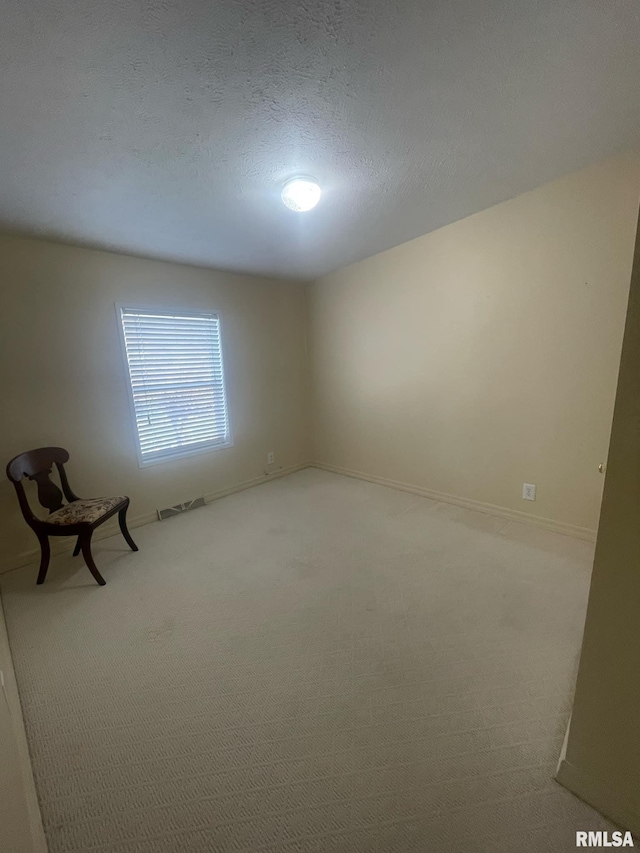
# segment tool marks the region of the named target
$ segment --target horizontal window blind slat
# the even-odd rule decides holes
[[[142,455],[156,453],[162,451],[168,448],[180,448],[191,449],[194,445],[215,443],[219,444],[226,443],[226,437],[222,435],[215,437],[207,435],[199,435],[189,439],[175,436],[160,440],[159,442],[152,444],[144,444],[140,447]]]
[[[165,332],[170,331],[180,331],[185,330],[189,332],[195,332],[205,334],[217,334],[218,330],[215,325],[215,321],[210,320],[197,323],[186,321],[177,320],[164,322],[149,320],[139,322],[130,318],[125,317],[123,323],[124,331],[134,333],[157,330]]]
[[[138,356],[133,354],[130,357],[130,365],[133,367],[147,367],[151,368],[164,366],[169,367],[173,365],[190,365],[207,364],[213,366],[219,367],[221,363],[220,359],[212,357],[210,353],[204,352],[202,353],[187,353],[176,355],[159,354],[145,355]]]
[[[179,399],[181,395],[188,394],[189,396],[219,393],[223,391],[223,383],[219,382],[210,382],[204,383],[204,387],[198,389],[182,385],[177,389],[161,387],[156,390],[151,390],[150,386],[151,382],[145,383],[139,380],[135,380],[135,393],[142,398],[147,398],[156,397],[164,399]]]
[[[189,394],[181,393],[178,397],[173,393],[169,395],[165,393],[152,395],[136,395],[135,399],[136,407],[146,412],[181,409],[186,405],[200,407],[207,406],[215,408],[223,401],[223,395],[221,391],[217,394],[206,388],[203,392],[196,394]]]
[[[156,313],[152,312],[132,311],[125,310],[123,312],[123,317],[126,322],[143,323],[153,322],[177,324],[183,322],[198,324],[208,324],[217,319],[215,315],[206,313],[174,312],[164,312]]]
[[[184,312],[160,312],[149,309],[120,309],[138,440],[142,460],[153,460],[228,443],[229,429],[223,370],[219,318],[215,315]]]
[[[196,375],[205,374],[215,378],[220,378],[220,372],[214,365],[203,363],[199,364],[187,363],[182,364],[178,363],[174,364],[164,364],[141,366],[136,366],[131,368],[132,375],[143,377],[146,376],[155,376],[169,374],[185,374],[189,376]]]
[[[175,336],[179,335],[179,340],[202,342],[206,340],[213,341],[217,339],[218,335],[216,331],[209,330],[204,327],[180,326],[147,326],[143,327],[126,325],[124,329],[126,337],[137,340],[142,342],[155,340],[162,341],[166,339],[175,340]]]
[[[205,327],[178,326],[151,326],[141,327],[128,325],[124,327],[125,337],[131,340],[135,340],[144,343],[150,343],[155,340],[162,342],[167,339],[174,340],[176,335],[179,335],[179,341],[202,343],[205,341],[215,341],[218,336],[216,331],[206,329]]]
[[[185,420],[179,424],[159,421],[153,424],[148,425],[143,423],[139,424],[140,437],[159,436],[171,433],[175,434],[192,432],[196,430],[209,433],[226,432],[226,421],[214,418],[206,418],[201,420],[199,419]]]
[[[205,370],[193,371],[189,369],[183,370],[177,370],[167,371],[151,371],[135,373],[132,377],[132,381],[141,387],[145,387],[153,382],[161,385],[168,382],[177,383],[182,387],[186,387],[188,382],[190,384],[205,383],[211,385],[217,381],[217,374],[210,370]]]
[[[194,376],[190,370],[174,373],[170,372],[168,374],[149,372],[146,376],[142,374],[136,374],[131,380],[142,387],[154,382],[161,384],[164,382],[174,382],[179,381],[180,387],[188,387],[189,384],[195,384],[205,382],[211,385],[221,385],[222,381],[216,372],[211,372],[208,374],[204,372],[197,372]]]
[[[206,346],[190,346],[183,344],[179,347],[172,348],[159,343],[156,348],[152,349],[144,346],[127,344],[127,350],[131,359],[141,361],[149,360],[154,361],[164,361],[168,362],[177,361],[185,359],[205,359],[213,361],[220,361],[219,350]]]
[[[221,421],[224,419],[221,415],[219,406],[211,405],[194,407],[190,407],[186,414],[180,409],[175,407],[163,409],[159,408],[149,409],[141,409],[136,412],[136,421],[141,426],[146,426],[160,423],[169,420],[177,422],[179,418],[190,417],[202,417],[214,416]]]
[[[185,409],[185,407],[176,407],[148,409],[141,410],[135,414],[139,423],[149,424],[158,423],[169,420],[178,424],[181,418],[188,418],[214,416],[222,421],[224,418],[220,405],[200,405]]]
[[[222,394],[217,395],[197,396],[183,398],[181,400],[167,399],[162,397],[158,397],[139,399],[135,400],[137,410],[144,411],[145,415],[150,415],[155,412],[172,411],[179,411],[186,405],[198,408],[206,408],[217,409],[224,401]]]
[[[178,341],[180,345],[194,345],[215,344],[218,336],[209,334],[202,330],[185,329],[181,330],[161,329],[145,329],[147,330],[125,329],[125,336],[128,341],[133,342],[140,346],[151,345],[153,344],[158,345],[176,343],[176,336],[179,335]]]
[[[197,374],[191,378],[191,372],[187,370],[182,373],[181,387],[186,388],[189,382],[202,382],[204,377],[210,386],[222,387],[224,383],[218,372],[213,372],[209,375],[203,374]],[[142,388],[154,381],[160,384],[164,381],[174,381],[180,376],[180,372],[176,375],[169,375],[150,373],[146,377],[142,374],[134,376],[132,381]]]
[[[205,333],[216,333],[217,331],[212,325],[212,321],[193,322],[185,320],[181,320],[177,319],[165,322],[152,320],[137,321],[129,317],[124,317],[124,327],[127,332],[135,332],[155,329],[162,330],[180,331],[184,330]]]
[[[180,381],[168,382],[159,382],[149,383],[145,385],[141,383],[137,383],[137,385],[140,389],[149,390],[156,392],[167,391],[174,391],[191,389],[196,390],[200,390],[211,386],[205,382],[192,382]],[[138,389],[135,386],[134,391]]]
[[[141,434],[144,432],[160,432],[163,428],[176,430],[181,429],[188,424],[193,424],[200,425],[204,429],[206,424],[211,424],[216,426],[225,424],[224,418],[220,418],[213,410],[209,409],[178,417],[169,417],[161,415],[156,415],[149,418],[142,414],[136,419],[138,424],[138,430]]]
[[[152,443],[148,441],[141,441],[142,452],[153,452],[166,446],[175,445],[185,445],[207,441],[222,441],[227,439],[224,433],[220,433],[213,435],[206,433],[195,433],[190,436],[165,435],[158,437],[158,440]]]
[[[193,443],[197,441],[214,440],[223,440],[227,434],[223,431],[217,432],[195,432],[187,434],[165,433],[152,438],[141,436],[141,445],[143,452],[156,449],[167,444],[176,444],[185,445]]]
[[[151,464],[168,460],[182,456],[190,455],[217,449],[225,446],[229,443],[226,441],[222,442],[201,442],[188,447],[176,448],[166,448],[158,452],[144,454],[142,458],[146,464]]]
[[[218,374],[213,372],[208,375],[204,373],[197,373],[193,376],[190,371],[186,370],[182,372],[165,374],[163,373],[158,374],[151,372],[146,376],[139,374],[132,377],[132,381],[141,388],[146,387],[155,383],[159,385],[166,383],[177,383],[179,387],[186,388],[196,384],[221,385],[222,382]]]
[[[191,441],[184,442],[177,438],[162,440],[153,445],[145,445],[141,450],[143,455],[156,453],[171,448],[180,449],[178,448],[191,449],[194,445],[211,444],[219,444],[226,443],[226,437],[222,436],[216,437],[206,436],[202,436]]]
[[[211,396],[196,398],[188,398],[180,401],[170,400],[165,400],[156,398],[140,400],[136,400],[136,410],[142,412],[147,416],[157,413],[168,412],[177,412],[182,410],[186,405],[198,408],[209,408],[217,411],[224,402],[221,394],[216,397]]]
[[[218,347],[212,347],[210,341],[181,341],[177,343],[165,342],[156,340],[148,343],[137,339],[133,341],[128,341],[128,350],[131,358],[164,358],[168,360],[185,357],[197,357],[218,358]]]
[[[128,348],[133,355],[142,354],[153,354],[178,353],[183,351],[194,352],[205,352],[215,354],[215,350],[212,346],[211,338],[188,338],[182,337],[177,342],[173,336],[166,339],[161,339],[157,336],[151,336],[149,340],[139,337],[131,338],[127,337]]]
[[[192,364],[204,363],[214,366],[219,370],[221,369],[221,359],[208,352],[196,352],[192,353],[187,353],[173,354],[161,353],[142,354],[130,353],[130,366],[137,368],[147,366],[151,367],[165,365],[167,366],[194,363]]]
[[[203,326],[208,325],[215,321],[214,315],[192,315],[176,313],[177,314],[148,314],[136,312],[133,313],[124,311],[122,316],[125,324],[133,324],[137,325],[152,324],[170,325],[172,328],[182,324],[200,325]]]

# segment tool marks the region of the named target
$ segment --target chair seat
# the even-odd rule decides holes
[[[73,525],[81,523],[92,523],[111,511],[117,506],[128,499],[124,496],[116,496],[91,499],[81,499],[67,504],[49,515],[46,519],[47,523],[58,525]]]

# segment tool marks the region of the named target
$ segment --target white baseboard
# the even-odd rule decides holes
[[[597,531],[587,528],[534,515],[481,501],[464,498],[436,491],[415,485],[383,478],[325,463],[314,461],[310,466],[323,470],[363,480],[450,504],[524,523],[569,536],[595,543]]]
[[[32,853],[47,853],[47,847],[35,785],[23,718],[21,705],[4,617],[2,602],[0,598],[0,662],[3,675],[4,686],[0,691],[0,703],[6,700],[21,780],[20,793],[26,813],[30,837],[13,838],[16,850],[28,850]],[[0,763],[0,776],[2,776],[2,767]]]
[[[629,831],[635,836],[640,838],[640,812],[636,798],[633,803],[627,798],[618,794],[610,780],[601,780],[590,778],[584,774],[574,765],[563,758],[558,769],[556,780],[579,798],[590,805],[623,829]]]
[[[300,464],[279,469],[272,472],[266,472],[261,476],[240,483],[231,487],[203,495],[207,504],[221,498],[265,483],[270,481],[296,472],[304,469],[310,467],[312,463],[305,462]]]
[[[560,767],[564,761],[566,755],[568,743],[571,724],[571,715],[566,728],[561,751],[559,757],[557,766],[556,770],[556,774],[560,772]]]
[[[283,468],[204,495],[205,501],[209,503],[218,499],[310,467],[367,481],[443,502],[517,521],[592,542],[596,540],[596,531],[483,502],[451,495],[410,484],[379,477],[322,462],[314,461]],[[7,572],[39,561],[40,552],[37,547],[0,562],[0,573]],[[52,556],[71,552],[75,543],[72,537],[52,541]],[[150,512],[127,519],[128,526],[132,529],[157,521],[156,512]],[[95,531],[94,539],[98,540],[115,535],[120,531],[116,521],[109,522]]]
[[[310,462],[280,469],[240,483],[228,488],[205,494],[205,502],[209,503],[220,498],[296,472],[310,466]],[[35,548],[0,562],[0,574],[34,563],[38,563],[40,558],[40,548]],[[71,553],[75,544],[75,537],[63,537],[51,540],[51,557],[65,553]],[[154,511],[132,517],[128,515],[127,522],[128,528],[133,529],[157,521],[157,513]],[[93,540],[98,540],[117,535],[120,531],[116,520],[110,520],[94,532]]]

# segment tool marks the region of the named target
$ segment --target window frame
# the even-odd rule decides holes
[[[137,460],[139,468],[145,468],[188,457],[228,449],[234,446],[229,400],[227,389],[225,363],[226,365],[222,320],[218,312],[210,309],[184,309],[178,306],[143,305],[126,302],[115,302],[115,309],[127,394]],[[148,312],[179,316],[211,317],[218,320],[223,391],[226,408],[228,433],[227,440],[222,443],[218,442],[191,449],[180,448],[173,452],[156,459],[143,459],[137,423],[134,395],[127,352],[122,312]]]

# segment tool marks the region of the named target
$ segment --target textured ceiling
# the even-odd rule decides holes
[[[0,28],[0,228],[100,247],[228,269],[309,279],[427,232],[640,142],[640,7],[637,0],[307,0],[4,0]],[[315,211],[298,215],[285,208],[278,197],[282,182],[299,172],[317,176],[325,194]]]

